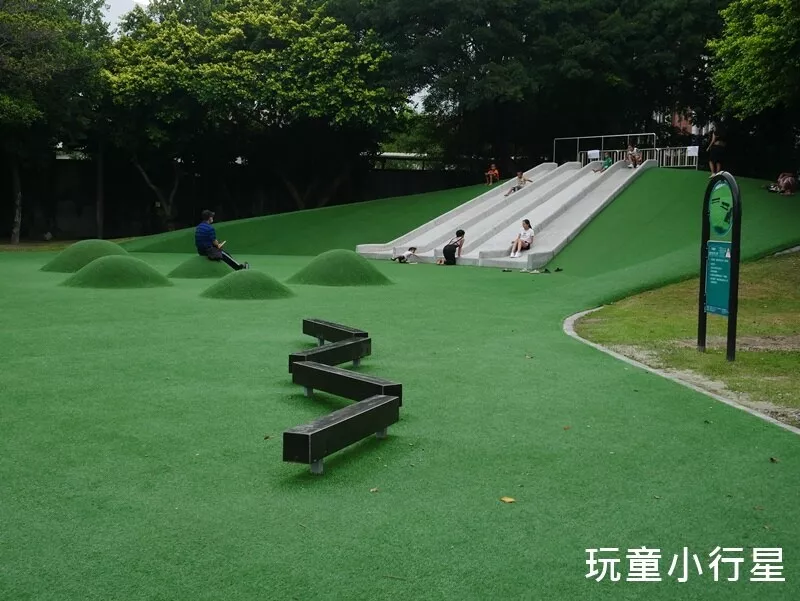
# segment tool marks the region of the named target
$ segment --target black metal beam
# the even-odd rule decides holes
[[[352,338],[366,338],[369,336],[367,332],[359,329],[328,321],[314,318],[305,318],[302,325],[304,334],[312,336],[318,339],[320,345],[327,341],[336,342]]]
[[[357,366],[362,358],[371,354],[371,338],[353,338],[320,346],[310,349],[289,354],[289,373],[293,373],[293,363],[312,361],[327,365],[337,365],[351,361]]]
[[[322,473],[322,459],[375,433],[379,438],[385,437],[387,427],[399,421],[400,398],[394,396],[378,395],[333,412],[309,423],[291,428],[283,433],[283,460],[287,462],[308,463],[313,473]]]
[[[402,384],[388,380],[312,361],[294,363],[292,374],[293,383],[304,386],[309,397],[314,389],[330,393],[355,401],[362,401],[375,395],[395,396],[399,398],[402,407]]]

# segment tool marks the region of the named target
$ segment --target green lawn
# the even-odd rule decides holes
[[[691,272],[691,261],[674,263],[655,251],[639,252],[640,241],[655,240],[665,228],[677,236],[684,213],[662,204],[698,202],[704,183],[694,173],[645,176],[610,207],[560,257],[564,273],[531,276],[492,269],[375,263],[395,284],[354,288],[291,286],[295,297],[268,301],[225,301],[199,297],[210,281],[177,279],[172,287],[129,291],[61,288],[65,275],[37,271],[54,253],[0,253],[0,329],[5,343],[0,347],[0,600],[354,600],[369,599],[704,600],[793,600],[800,597],[799,438],[775,426],[619,361],[565,336],[560,326],[565,316],[636,289]],[[323,395],[308,400],[287,374],[287,355],[315,342],[301,334],[301,319],[314,315],[369,330],[374,351],[360,369],[404,384],[402,417],[385,441],[366,440],[328,459],[323,477],[310,476],[307,467],[281,462],[281,431],[343,406],[343,400]],[[290,242],[317,231],[318,250],[386,240],[402,232],[400,201],[361,205],[262,220],[241,258],[283,282],[309,262],[310,257],[259,254],[277,247],[288,255]],[[662,550],[661,583],[599,582],[586,578],[586,548],[619,547],[623,574],[627,574],[626,550],[644,545]],[[797,239],[785,207],[766,195],[759,208],[747,209],[748,254]],[[753,547],[782,547],[785,583],[749,583]],[[712,581],[707,556],[717,546],[746,548],[741,582]],[[666,572],[685,546],[703,559],[703,574],[681,584]],[[165,275],[189,255],[149,252],[134,254]],[[429,217],[419,204],[407,204],[402,223],[415,225]],[[618,244],[625,231],[605,222],[619,220],[638,230],[627,246]],[[186,232],[160,239],[184,247]],[[653,194],[671,181],[681,194]],[[771,222],[765,215],[780,209],[784,216]],[[143,239],[128,248],[142,251],[149,243]],[[661,220],[647,220],[653,209],[664,214]],[[679,238],[689,249],[690,233]]]
[[[756,403],[769,403],[795,409],[800,408],[800,325],[800,254],[790,254],[743,265],[740,275],[736,362],[726,361],[726,345],[727,319],[710,314],[708,321],[706,354],[698,354],[696,347],[698,292],[698,280],[693,280],[647,292],[608,306],[578,321],[575,330],[584,337],[629,355],[646,356],[653,366],[695,371],[715,381],[725,383],[730,390],[747,394],[746,400]],[[790,412],[787,422],[800,425]]]

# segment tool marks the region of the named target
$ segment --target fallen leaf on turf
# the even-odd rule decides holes
[[[564,426],[563,429],[566,430],[570,430],[571,428],[571,426]]]
[[[657,495],[654,495],[654,499],[661,499],[661,497]]]
[[[770,457],[770,462],[774,463],[778,463],[779,462],[778,458],[774,457]]]
[[[264,440],[267,440],[271,439],[271,435],[265,435],[264,438]]]
[[[500,500],[504,503],[515,503],[515,499],[510,497],[505,496],[500,498]]]
[[[712,424],[712,421],[708,420],[704,420],[704,423],[707,424]]]
[[[375,493],[378,492],[379,489],[376,486],[375,488],[371,488],[370,491],[371,493]]]

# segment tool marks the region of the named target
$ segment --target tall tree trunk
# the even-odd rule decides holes
[[[104,149],[101,141],[96,158],[96,224],[97,232],[96,237],[101,240],[104,236]]]
[[[174,200],[180,183],[181,173],[177,163],[174,163],[174,176],[172,189],[168,197],[164,195],[163,191],[153,183],[146,171],[139,162],[137,157],[134,156],[131,161],[140,173],[148,187],[154,192],[158,200],[158,206],[160,209],[158,212],[161,216],[165,226],[169,229],[173,227],[174,209]]]
[[[22,191],[18,157],[12,153],[10,161],[12,176],[12,187],[14,210],[14,216],[11,235],[11,244],[18,244],[20,240],[20,234],[22,218]]]
[[[349,165],[346,165],[334,179],[316,205],[319,208],[326,206],[330,200],[345,181],[349,175],[350,169]]]

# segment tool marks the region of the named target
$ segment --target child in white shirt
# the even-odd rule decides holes
[[[410,263],[409,259],[413,257],[414,259],[418,258],[416,254],[417,247],[410,247],[409,249],[400,255],[393,256],[391,260],[400,263]]]
[[[534,236],[534,231],[528,219],[524,219],[522,222],[522,228],[516,239],[512,243],[510,254],[511,258],[519,258],[521,251],[530,250]]]

